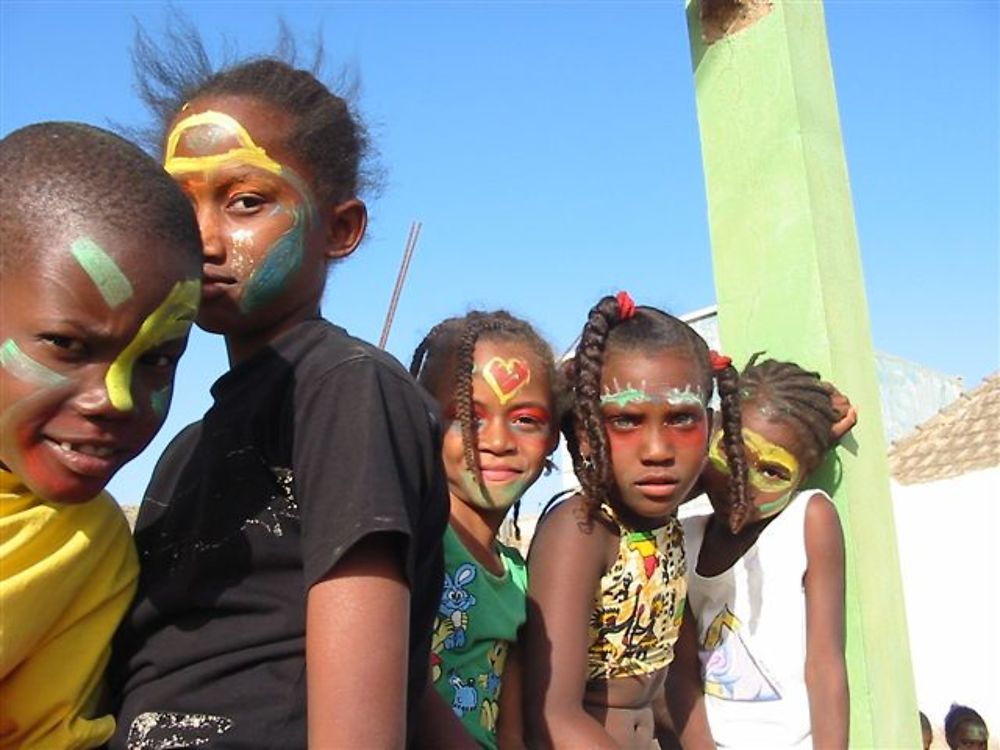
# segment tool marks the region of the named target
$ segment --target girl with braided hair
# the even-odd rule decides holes
[[[714,373],[706,343],[686,323],[652,307],[637,307],[627,294],[602,298],[589,313],[571,370],[575,412],[566,436],[582,489],[546,514],[534,537],[529,558],[529,606],[525,664],[526,728],[531,747],[655,748],[653,702],[661,692],[683,617],[686,588],[684,547],[676,511],[698,479],[705,464],[709,439]],[[730,367],[718,378],[726,427],[734,436],[739,434],[735,371]],[[741,458],[732,450],[734,466]]]
[[[526,616],[527,571],[520,552],[497,541],[498,530],[513,505],[515,528],[520,498],[541,474],[558,442],[557,375],[551,348],[529,324],[504,311],[488,312],[473,311],[463,317],[448,319],[433,328],[415,351],[410,371],[438,402],[446,424],[442,451],[450,497],[450,520],[444,541],[445,563],[444,587],[432,642],[431,681],[436,691],[428,691],[418,730],[420,745],[428,747],[516,747],[521,744],[520,687],[517,641]]]
[[[721,429],[713,433],[703,483],[714,512],[683,520],[688,567],[688,603],[697,628],[681,644],[668,682],[667,701],[674,713],[698,718],[678,727],[682,740],[707,739],[705,717],[718,747],[762,747],[775,748],[846,747],[848,734],[848,689],[844,656],[844,538],[831,498],[820,490],[802,488],[836,440],[857,420],[848,402],[815,374],[789,362],[759,361],[756,354],[739,377],[742,435],[737,447],[744,456],[748,495],[734,498],[731,489],[736,467],[721,448],[726,438]]]

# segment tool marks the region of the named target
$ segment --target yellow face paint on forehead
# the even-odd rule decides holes
[[[201,283],[198,278],[185,281],[177,282],[164,300],[143,323],[133,340],[122,351],[109,368],[105,380],[109,398],[113,406],[120,411],[130,411],[133,407],[131,384],[135,362],[144,354],[158,346],[186,335],[195,319],[201,294]]]
[[[790,489],[796,485],[801,477],[801,467],[797,458],[781,446],[773,443],[752,430],[744,428],[742,434],[748,461],[748,479],[755,488],[763,492],[780,492]],[[728,474],[730,470],[722,444],[723,436],[722,429],[717,429],[709,446],[709,459],[718,470]],[[788,474],[788,478],[768,476],[764,471],[767,467],[780,467]]]
[[[231,163],[247,164],[277,175],[282,174],[282,165],[270,157],[264,149],[255,143],[247,130],[235,119],[224,113],[213,111],[206,111],[182,119],[174,128],[168,137],[164,160],[164,169],[173,176],[193,172],[207,171]],[[177,156],[176,152],[182,136],[197,128],[219,128],[233,137],[239,145],[222,153],[199,156]]]

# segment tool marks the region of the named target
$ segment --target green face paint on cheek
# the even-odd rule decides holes
[[[150,397],[153,412],[160,418],[164,418],[170,403],[172,394],[172,386],[167,387],[153,392]]]
[[[462,470],[462,482],[468,502],[477,507],[487,510],[504,510],[512,506],[517,502],[527,489],[527,482],[521,478],[499,486],[489,487],[489,498],[485,498],[474,474],[466,468]]]
[[[301,266],[304,254],[306,225],[303,207],[296,207],[291,210],[294,218],[292,226],[272,245],[263,263],[255,271],[248,282],[240,303],[240,309],[245,313],[255,310],[279,296]]]
[[[66,378],[32,359],[22,351],[12,339],[7,339],[0,348],[0,365],[15,378],[24,382],[42,386],[54,386],[65,382]]]
[[[789,503],[793,493],[790,491],[771,501],[759,505],[758,510],[761,518],[766,518],[774,515],[784,509]]]
[[[131,381],[135,362],[145,353],[167,342],[184,337],[190,328],[197,312],[201,289],[201,280],[194,279],[177,283],[161,304],[143,323],[135,337],[110,366],[105,379],[109,397],[113,406],[120,411],[130,411],[133,407]]]
[[[95,284],[108,306],[113,309],[133,296],[133,286],[112,258],[94,241],[87,237],[81,237],[72,243],[70,250],[75,259]]]

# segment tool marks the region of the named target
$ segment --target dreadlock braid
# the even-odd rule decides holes
[[[815,466],[833,442],[832,425],[837,422],[839,416],[833,406],[830,392],[822,383],[818,373],[807,371],[795,363],[770,360],[757,362],[758,355],[754,355],[740,377],[740,387],[741,397],[744,402],[752,402],[770,419],[788,423],[803,440],[809,452],[808,462]]]

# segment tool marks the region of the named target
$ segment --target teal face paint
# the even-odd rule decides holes
[[[256,269],[248,282],[240,303],[240,309],[245,313],[255,310],[279,296],[285,287],[301,266],[304,253],[306,225],[303,208],[298,207],[291,209],[294,220],[289,230],[279,237],[269,251],[263,263]]]
[[[602,395],[600,401],[601,405],[613,405],[622,408],[632,403],[651,401],[650,395],[639,389],[635,388],[627,388],[627,389],[606,393]]]
[[[65,382],[66,378],[32,359],[22,351],[12,339],[7,339],[0,348],[0,365],[14,377],[22,381],[42,386],[54,386]]]
[[[647,385],[644,380],[637,388],[628,383],[623,389],[615,381],[612,388],[605,387],[605,391],[600,400],[601,405],[612,405],[622,408],[633,403],[666,403],[672,406],[693,405],[704,406],[705,402],[700,388],[687,385],[683,388],[671,387],[658,392],[654,388],[652,393],[647,390]]]
[[[133,288],[128,278],[124,275],[115,262],[98,244],[88,237],[80,237],[72,243],[70,250],[74,257],[96,286],[110,308],[115,308],[133,296]]]
[[[171,400],[172,392],[172,386],[167,386],[162,389],[152,392],[150,397],[152,410],[160,419],[164,418],[167,412]]]

